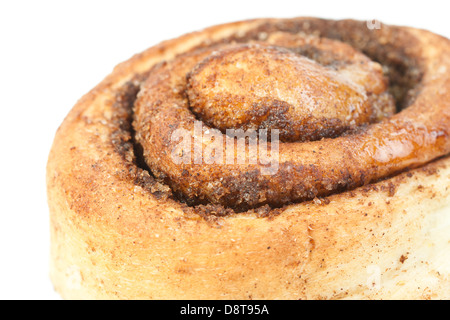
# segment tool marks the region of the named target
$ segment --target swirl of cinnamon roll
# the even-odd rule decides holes
[[[153,174],[165,181],[189,203],[212,203],[243,210],[263,205],[279,206],[358,187],[409,168],[421,165],[450,151],[449,127],[450,119],[442,110],[442,104],[422,100],[422,93],[406,108],[395,114],[395,103],[381,65],[345,43],[319,37],[277,32],[270,35],[263,41],[215,45],[182,54],[152,71],[142,86],[135,108],[135,128],[137,140],[143,147],[145,159]],[[230,129],[266,131],[278,130],[280,142],[276,170],[267,175],[267,162],[254,152],[248,152],[249,146],[231,151],[231,161],[224,160],[229,154],[227,139],[233,139],[225,132]],[[191,153],[192,158],[178,163],[174,160],[172,150],[176,150],[179,140],[173,138],[181,129],[189,133],[183,138],[192,141],[192,152],[184,150],[184,155]],[[208,150],[214,144],[219,161],[211,161],[194,158],[194,150]],[[195,119],[201,119],[205,125],[196,133],[194,127]],[[222,139],[211,138],[212,131],[217,138],[217,129],[223,133]],[[203,151],[198,157],[207,157]]]

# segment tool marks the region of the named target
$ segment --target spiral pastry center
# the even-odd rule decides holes
[[[386,88],[380,65],[368,62],[354,66],[358,72],[341,72],[334,68],[326,67],[312,60],[281,47],[254,44],[234,46],[214,52],[197,65],[188,75],[187,92],[192,111],[208,124],[224,132],[229,128],[245,129],[279,129],[281,141],[315,140],[325,137],[334,137],[353,127],[373,122],[393,113],[394,109],[392,100],[377,104],[371,101],[372,95],[383,93]],[[363,73],[372,77],[373,81],[365,84],[358,77]],[[347,68],[352,62],[343,63]]]
[[[169,185],[174,193],[189,204],[213,204],[244,211],[264,205],[280,206],[354,188],[422,164],[450,151],[448,115],[441,112],[442,107],[427,103],[423,94],[396,114],[395,100],[390,92],[400,96],[394,87],[390,87],[382,66],[347,43],[315,36],[272,31],[264,40],[250,40],[245,43],[230,43],[201,46],[154,67],[141,87],[134,106],[134,129],[137,141],[142,147],[145,161],[155,177]],[[264,150],[256,140],[257,149],[250,148],[257,137],[249,135],[242,138],[228,134],[229,128],[271,136]],[[440,79],[424,74],[423,84]],[[277,152],[268,162],[263,154]],[[279,145],[270,133],[279,132]],[[266,171],[268,165],[277,170]]]

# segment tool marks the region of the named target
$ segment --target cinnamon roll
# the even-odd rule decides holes
[[[296,18],[292,19],[258,19],[216,26],[156,45],[116,67],[110,75],[77,103],[57,132],[48,162],[47,180],[51,222],[51,278],[57,291],[66,299],[449,299],[450,295],[450,40],[425,30],[385,25],[375,30],[362,21]]]

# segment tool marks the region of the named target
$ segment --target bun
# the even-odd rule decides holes
[[[259,19],[216,26],[161,43],[117,66],[112,74],[79,101],[58,130],[48,162],[47,180],[51,222],[51,277],[57,291],[68,299],[450,299],[450,40],[426,31],[412,28],[382,25],[380,29],[368,28],[365,22],[350,20],[335,21],[311,18]]]

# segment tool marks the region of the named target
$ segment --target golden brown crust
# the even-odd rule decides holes
[[[449,58],[440,51],[448,47],[448,41],[425,31],[408,28],[387,27],[377,31],[355,29],[356,22],[299,18],[290,20],[256,20],[218,26],[162,43],[120,65],[98,86],[79,101],[58,130],[48,163],[47,176],[52,232],[52,279],[56,288],[65,298],[232,299],[405,298],[449,298],[449,246],[450,164],[448,156],[380,182],[308,202],[293,204],[277,209],[264,207],[240,213],[216,205],[192,207],[179,201],[178,196],[162,181],[158,181],[148,170],[133,139],[130,106],[147,71],[161,61],[203,45],[229,39],[261,38],[278,31],[319,33],[323,36],[343,40],[357,48],[376,34],[377,39],[385,37],[385,48],[367,46],[367,54],[391,69],[389,76],[394,83],[391,90],[399,103],[406,106],[414,103],[425,116],[423,122],[433,124],[433,130],[448,134],[450,81],[442,79]],[[425,65],[435,73],[423,78],[418,88],[422,67],[411,55],[430,57]],[[414,157],[424,163],[436,157],[427,149],[418,148]],[[371,275],[380,272],[381,288],[370,287]],[[415,139],[426,136],[414,128],[405,137]],[[387,65],[380,50],[392,50],[391,59]],[[429,114],[436,104],[442,109],[439,118]],[[402,77],[395,63],[407,66]],[[441,152],[449,147],[446,142],[436,148]],[[405,41],[409,41],[408,54],[403,55]],[[416,115],[410,107],[403,110],[412,117]]]

